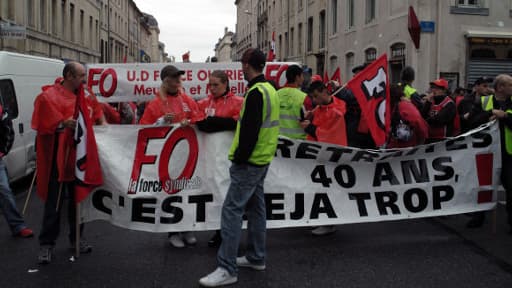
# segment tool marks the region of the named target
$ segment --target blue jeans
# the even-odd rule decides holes
[[[26,227],[26,225],[16,206],[15,200],[11,189],[9,184],[6,166],[4,161],[0,157],[0,207],[7,222],[11,230],[14,235],[16,234]]]
[[[261,265],[265,264],[266,215],[263,184],[268,170],[268,166],[258,167],[245,164],[240,165],[233,163],[230,169],[231,182],[222,208],[221,223],[221,232],[222,242],[217,254],[217,258],[219,266],[227,270],[231,275],[236,276],[238,272],[236,260],[241,235],[243,214],[246,213],[248,222],[248,236],[246,257],[252,264]]]

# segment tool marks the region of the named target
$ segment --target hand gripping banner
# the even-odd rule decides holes
[[[501,166],[499,128],[494,122],[444,142],[404,149],[377,151],[280,138],[277,151],[265,181],[265,194],[268,228],[372,222],[438,216],[488,210],[495,206]],[[222,203],[230,182],[228,170],[230,165],[227,155],[233,136],[230,132],[206,134],[189,127],[167,126],[157,127],[112,125],[105,127],[94,127],[103,174],[104,184],[93,191],[83,203],[82,215],[86,221],[102,219],[120,227],[153,232],[211,230],[219,228]]]

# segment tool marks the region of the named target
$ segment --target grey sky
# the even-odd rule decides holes
[[[190,50],[192,62],[204,62],[208,56],[214,56],[213,49],[219,38],[223,36],[225,27],[234,32],[236,20],[236,7],[233,0],[182,0],[178,1],[174,0],[134,0],[138,8],[143,12],[153,15],[159,23],[160,33],[160,41],[164,43],[166,52],[170,55],[176,56],[176,62],[181,62],[181,55]]]

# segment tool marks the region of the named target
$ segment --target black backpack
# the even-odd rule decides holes
[[[5,111],[1,114],[0,125],[0,155],[3,156],[8,154],[11,149],[12,148],[15,136],[15,132],[14,132],[12,120],[10,116],[7,111]]]

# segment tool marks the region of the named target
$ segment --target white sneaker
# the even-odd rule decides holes
[[[195,236],[194,232],[184,232],[183,235],[183,237],[187,245],[195,245],[197,242],[197,240]]]
[[[321,236],[331,234],[335,232],[336,230],[334,226],[330,225],[331,226],[321,226],[317,227],[311,231],[312,234],[316,236]]]
[[[199,284],[206,287],[215,287],[232,284],[237,282],[238,280],[236,276],[231,276],[227,270],[219,266],[216,270],[204,277],[199,280]]]
[[[169,242],[172,246],[177,248],[181,248],[185,247],[185,244],[182,239],[180,234],[178,233],[176,234],[172,234],[169,238]]]
[[[251,263],[246,257],[247,256],[236,257],[236,262],[237,266],[242,267],[252,268],[253,270],[262,271],[266,269],[266,268],[265,264],[260,265]]]

